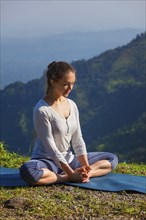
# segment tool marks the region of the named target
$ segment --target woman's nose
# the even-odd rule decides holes
[[[71,91],[73,87],[74,86],[70,84],[68,87]]]

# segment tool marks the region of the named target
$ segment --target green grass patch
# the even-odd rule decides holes
[[[10,153],[7,149],[8,148],[6,144],[4,142],[0,142],[0,166],[11,168],[16,168],[21,167],[19,166],[25,162],[25,161],[29,160],[29,157],[26,157],[19,155],[18,154],[13,152],[14,153]]]
[[[145,176],[146,174],[146,164],[140,163],[142,164],[130,163],[130,164],[123,162],[125,163],[119,163],[117,167],[114,172],[117,173],[123,173],[127,174],[138,175]]]
[[[54,185],[37,187],[17,187],[13,188],[9,187],[1,187],[0,194],[0,214],[0,220],[16,220],[14,219],[31,220],[29,219],[36,220],[86,220],[106,219],[119,220],[127,219],[138,220],[144,220],[146,215],[146,198],[144,194],[127,192],[124,191],[115,193],[98,191],[63,185],[59,184]],[[5,144],[1,142],[0,145],[0,156],[1,166],[8,167],[13,167],[18,168],[23,162],[28,160],[28,157],[24,157],[15,153],[11,153],[6,150]],[[120,163],[114,172],[119,173],[124,173],[138,175],[144,175],[146,172],[146,164],[132,164]],[[12,198],[19,198],[21,197],[25,198],[27,202],[26,202],[25,206],[20,204],[15,207],[6,207],[5,204],[6,201]]]

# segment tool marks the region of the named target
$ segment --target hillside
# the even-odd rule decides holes
[[[84,139],[86,140],[88,151],[98,150],[107,151],[109,150],[118,154],[121,161],[127,161],[146,162],[144,155],[146,151],[145,135],[146,127],[144,122],[146,117],[145,98],[145,91],[146,87],[145,82],[145,65],[146,61],[145,50],[146,34],[139,35],[127,45],[110,50],[105,52],[100,55],[88,60],[80,60],[72,63],[77,70],[78,76],[76,86],[69,97],[76,101],[80,111],[80,117]],[[1,92],[1,140],[4,140],[8,145],[13,146],[10,150],[14,150],[24,154],[28,153],[33,145],[35,137],[32,122],[32,114],[33,108],[36,103],[44,94],[45,89],[44,80],[44,75],[39,79],[33,80],[27,83],[17,82],[6,87]]]
[[[145,66],[146,60],[145,52],[146,44],[146,34],[139,36],[127,45],[123,47],[119,47],[113,50],[110,50],[94,58],[87,61],[73,63],[79,72],[76,90],[76,101],[80,109],[81,116],[84,135],[86,138],[86,142],[89,146],[89,149],[109,151],[107,150],[112,150],[118,154],[122,160],[145,161],[144,155],[146,143],[145,136],[146,127],[145,123],[146,119],[144,112],[146,111],[145,101],[146,101],[145,93],[146,89],[146,70]],[[130,156],[135,155],[133,158]]]

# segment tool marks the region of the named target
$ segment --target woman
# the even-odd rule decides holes
[[[37,138],[32,155],[31,160],[23,164],[20,169],[21,177],[28,183],[34,185],[41,185],[67,181],[78,182],[88,182],[90,177],[92,177],[104,175],[112,171],[117,166],[118,162],[117,156],[113,154],[105,152],[101,152],[87,153],[85,144],[81,133],[78,110],[76,104],[71,100],[67,98],[73,88],[76,78],[76,73],[73,67],[69,64],[65,62],[52,62],[48,67],[46,75],[47,75],[47,95],[37,103],[34,109],[33,116],[35,129],[37,134]],[[71,150],[71,146],[74,148],[75,156]]]

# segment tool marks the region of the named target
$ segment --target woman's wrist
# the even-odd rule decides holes
[[[62,168],[64,172],[65,173],[69,176],[71,176],[74,172],[74,170],[68,165],[70,164],[65,164],[61,162],[60,163]]]
[[[78,159],[82,167],[83,166],[89,166],[89,164],[88,159],[86,154],[84,155],[82,155],[78,156]]]

